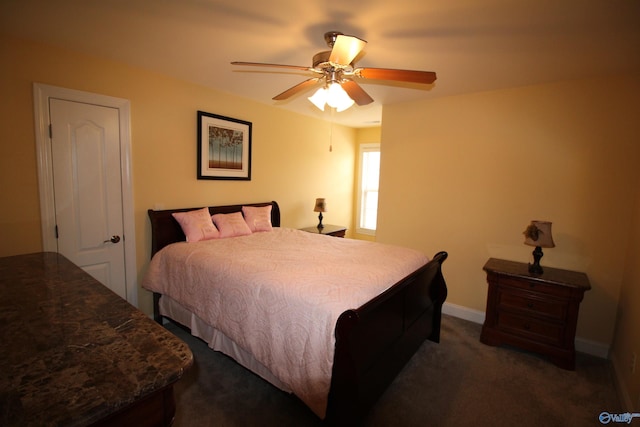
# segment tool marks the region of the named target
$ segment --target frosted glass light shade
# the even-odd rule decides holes
[[[354,102],[348,95],[340,85],[336,83],[331,83],[328,89],[327,104],[332,107],[337,109],[338,112],[346,110],[354,104]]]
[[[327,94],[327,90],[323,87],[324,88],[320,88],[310,97],[308,97],[309,101],[313,103],[317,108],[323,111],[326,103]]]

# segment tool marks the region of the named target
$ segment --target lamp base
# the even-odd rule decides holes
[[[320,212],[318,217],[319,219],[319,223],[317,227],[319,229],[323,229],[324,227],[324,225],[322,223],[323,217],[322,212]]]
[[[543,274],[543,269],[540,264],[540,261],[543,255],[543,252],[541,247],[540,246],[536,246],[533,252],[534,262],[533,264],[529,264],[528,270],[531,274],[535,274],[539,275]]]
[[[529,265],[528,269],[529,273],[536,275],[542,275],[544,271],[543,271],[542,267],[538,264],[530,264],[529,262],[528,267]]]

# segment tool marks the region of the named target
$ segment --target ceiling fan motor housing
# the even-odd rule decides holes
[[[312,67],[316,69],[321,69],[326,68],[322,65],[329,65],[329,58],[331,54],[331,51],[323,51],[318,53],[313,56],[313,63]]]
[[[334,45],[338,35],[345,35],[341,32],[337,31],[329,31],[324,34],[324,39],[327,44],[329,48],[333,48]]]

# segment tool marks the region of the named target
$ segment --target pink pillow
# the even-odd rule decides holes
[[[241,212],[233,212],[235,213],[223,214],[216,214],[211,217],[214,223],[220,231],[220,238],[241,236],[246,235],[250,235],[252,232],[245,221]]]
[[[268,231],[272,231],[271,215],[272,205],[269,205],[261,207],[243,206],[242,210],[244,217],[246,223],[252,232]]]
[[[205,207],[201,209],[183,212],[172,213],[173,217],[178,221],[186,237],[186,242],[194,242],[218,238],[220,233],[219,232],[212,221],[208,208]]]

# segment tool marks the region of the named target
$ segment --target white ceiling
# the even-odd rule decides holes
[[[290,72],[276,69],[231,66],[233,60],[310,66],[313,54],[328,49],[322,36],[326,31],[336,30],[368,40],[364,55],[358,62],[358,66],[436,71],[438,79],[433,86],[408,85],[368,80],[360,84],[376,100],[372,104],[332,115],[336,122],[356,127],[370,126],[380,120],[383,105],[413,100],[580,78],[600,77],[631,72],[640,73],[640,0],[339,0],[333,1],[297,0],[0,0],[0,31],[131,64],[268,104],[327,119],[331,118],[328,112],[322,113],[305,99],[314,92],[309,91],[286,101],[272,101],[273,96],[309,77],[303,72]]]

